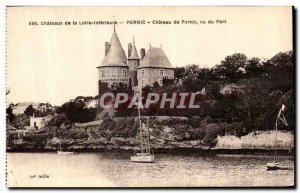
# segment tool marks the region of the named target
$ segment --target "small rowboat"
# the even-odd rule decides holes
[[[74,152],[62,151],[57,151],[57,154],[60,155],[65,155],[74,154]]]

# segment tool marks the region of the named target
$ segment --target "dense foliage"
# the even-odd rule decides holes
[[[208,116],[213,118],[217,121],[224,121],[228,123],[238,123],[243,125],[244,129],[251,131],[258,129],[262,130],[269,129],[273,129],[275,118],[282,104],[286,105],[286,110],[285,114],[289,124],[288,129],[294,129],[294,84],[293,53],[290,51],[284,53],[280,52],[270,59],[261,61],[259,58],[247,58],[246,55],[239,53],[228,56],[216,66],[212,68],[201,68],[197,65],[189,65],[185,67],[179,67],[175,68],[175,80],[163,79],[163,86],[159,86],[157,82],[152,86],[147,86],[143,88],[143,95],[145,99],[148,93],[153,92],[160,94],[165,93],[177,93],[181,92],[194,93],[199,93],[196,98],[196,104],[200,104],[200,109],[190,109],[176,110],[167,108],[159,109],[159,103],[151,105],[149,109],[143,109],[142,114],[151,116],[158,115],[197,117],[204,117]],[[123,108],[118,110],[115,116],[121,116],[136,115],[136,109],[129,109]],[[205,94],[200,92],[205,87]],[[287,128],[280,125],[280,128],[287,129]]]
[[[280,124],[278,129],[293,130],[295,126],[294,75],[294,62],[293,51],[279,53],[267,60],[262,60],[258,58],[248,58],[245,54],[238,53],[228,56],[213,68],[202,68],[197,65],[191,65],[175,68],[175,79],[163,79],[163,86],[156,83],[152,86],[143,87],[143,97],[145,98],[149,92],[154,92],[160,95],[164,93],[197,93],[195,103],[200,105],[200,109],[185,109],[177,110],[166,108],[160,109],[158,104],[153,104],[147,109],[141,111],[142,116],[165,116],[169,121],[166,125],[176,128],[172,133],[183,140],[204,138],[204,142],[211,141],[218,134],[225,132],[240,136],[256,130],[272,130],[278,112],[282,104],[286,105],[285,116],[289,124],[288,128]],[[122,137],[135,137],[138,125],[135,119],[137,112],[136,108],[129,109],[121,105],[112,112],[99,108],[87,106],[90,101],[98,100],[101,95],[107,92],[117,93],[122,92],[133,96],[133,91],[124,84],[115,85],[108,87],[107,83],[99,82],[100,96],[91,97],[80,96],[56,108],[42,112],[29,106],[22,115],[13,115],[13,105],[9,106],[6,110],[10,123],[13,127],[21,129],[29,125],[29,116],[36,115],[44,116],[51,115],[51,119],[46,126],[44,132],[23,138],[29,144],[36,142],[36,148],[45,146],[47,140],[55,138],[66,139],[107,138]],[[158,126],[162,123],[156,123],[150,120],[150,125],[156,128],[154,134],[159,136],[168,130],[166,126]],[[97,120],[104,121],[96,126],[77,127],[74,123],[84,123]],[[188,118],[179,122],[175,116],[179,116]]]
[[[63,104],[62,106],[57,109],[56,113],[61,114],[65,114],[68,119],[72,122],[79,122],[79,123],[92,121],[95,120],[96,114],[96,109],[94,108],[86,108],[86,104],[82,101],[80,100],[76,100],[74,101],[68,102]]]

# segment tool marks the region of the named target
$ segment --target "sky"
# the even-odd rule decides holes
[[[236,53],[244,53],[248,57],[270,58],[279,52],[292,50],[292,7],[159,7],[43,7],[8,7],[7,14],[7,86],[11,91],[7,98],[7,103],[28,102],[49,102],[54,105],[60,105],[78,96],[97,96],[98,80],[98,73],[96,67],[100,65],[104,56],[104,43],[110,40],[113,30],[113,25],[43,25],[33,26],[28,23],[34,21],[40,23],[49,21],[56,22],[76,21],[77,23],[85,21],[117,21],[116,32],[127,55],[127,45],[131,42],[134,36],[137,49],[143,48],[148,49],[150,44],[154,47],[162,47],[167,56],[174,67],[190,64],[197,64],[201,67],[213,67],[227,56]],[[173,21],[177,20],[180,24],[152,24],[153,20]],[[147,24],[127,24],[127,21],[145,20]],[[183,24],[181,20],[190,21],[195,20],[199,24]],[[206,21],[213,20],[215,24],[200,24],[200,21]],[[215,20],[226,21],[220,24]]]

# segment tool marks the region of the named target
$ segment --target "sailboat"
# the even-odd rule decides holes
[[[61,141],[60,139],[60,148],[57,152],[58,155],[65,155],[74,154],[74,152],[64,151],[62,150]]]
[[[286,167],[280,165],[277,161],[277,141],[278,125],[278,121],[281,121],[284,125],[288,126],[288,124],[283,113],[284,113],[285,107],[285,106],[283,103],[281,108],[282,109],[280,109],[276,119],[274,127],[275,127],[275,145],[274,158],[273,162],[271,162],[267,163],[267,170],[279,170],[286,169]]]
[[[139,104],[137,106],[138,111],[139,131],[140,145],[140,149],[141,151],[132,156],[131,157],[131,161],[134,162],[149,163],[153,163],[154,161],[154,152],[151,150],[150,145],[149,123],[149,121],[147,118],[147,125],[145,128],[145,124],[142,124],[141,120]],[[139,100],[139,97],[137,96],[138,97],[137,99]]]

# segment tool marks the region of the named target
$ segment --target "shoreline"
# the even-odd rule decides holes
[[[184,148],[175,148],[173,149],[153,149],[156,154],[173,154],[190,155],[194,154],[205,155],[215,155],[219,154],[234,155],[274,155],[274,150],[260,149],[206,149]],[[115,153],[133,153],[136,151],[129,149],[128,150],[122,149],[109,149],[111,150],[103,149],[69,149],[66,151],[72,151],[75,153],[110,153],[108,152]],[[22,148],[24,149],[16,149],[12,150],[6,149],[6,153],[46,153],[57,152],[58,149],[48,149],[44,150],[40,149],[28,149]],[[282,156],[294,156],[294,151],[286,150],[277,150],[277,155]]]

